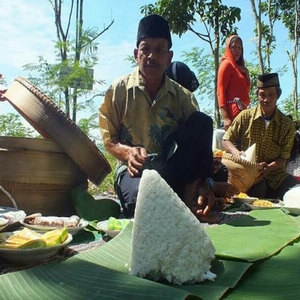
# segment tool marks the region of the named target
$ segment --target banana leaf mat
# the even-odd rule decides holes
[[[260,264],[261,260],[278,252],[286,245],[297,239],[300,233],[299,226],[299,220],[286,214],[279,210],[269,210],[267,211],[253,211],[249,214],[232,220],[225,224],[206,229],[216,246],[218,256],[212,265],[212,271],[217,274],[217,279],[213,282],[206,282],[194,285],[184,285],[180,287],[166,284],[153,282],[145,279],[135,277],[128,274],[131,240],[132,222],[118,236],[102,246],[79,254],[66,260],[55,263],[46,264],[1,276],[0,287],[4,299],[126,299],[220,299],[232,290],[238,290],[241,282]],[[255,245],[261,245],[260,240],[265,239],[272,241],[275,233],[281,238],[275,239],[275,243],[269,247],[269,251],[262,251]],[[237,250],[229,251],[233,246],[235,242],[240,243],[240,247],[236,246],[243,254],[239,254]],[[258,261],[250,268],[252,264],[240,259]],[[233,237],[238,233],[243,238],[239,240]],[[235,230],[244,228],[243,234]],[[243,237],[248,234],[247,244]],[[220,257],[229,258],[231,260],[221,260]],[[273,288],[280,294],[279,290],[275,285]],[[269,245],[267,241],[262,245]],[[248,231],[251,227],[254,232]],[[245,246],[247,251],[243,252]]]
[[[269,257],[279,251],[285,246],[297,239],[300,235],[300,231],[299,218],[296,218],[286,213],[279,209],[269,209],[267,210],[253,210],[248,214],[232,220],[224,224],[212,228],[208,226],[206,229],[216,249],[216,257],[224,259],[238,259],[252,262]]]
[[[0,257],[0,275],[33,267],[37,266],[41,264],[46,264],[57,261],[61,261],[79,253],[92,249],[99,246],[103,245],[111,239],[103,233],[99,231],[96,226],[98,220],[96,221],[90,221],[88,227],[83,230],[79,232],[73,237],[73,241],[66,247],[62,249],[55,255],[48,259],[41,261],[24,265],[19,265],[19,266],[6,262]],[[248,212],[224,212],[220,214],[221,220],[221,224],[242,216]],[[219,226],[216,224],[211,225],[207,223],[201,224],[205,227],[210,227]],[[11,231],[20,229],[19,225],[16,227]],[[107,213],[111,212],[110,203],[109,204],[109,209]],[[104,200],[108,199],[105,195]]]
[[[132,299],[219,299],[230,288],[234,287],[246,271],[252,265],[246,262],[224,261],[218,260],[214,261],[212,271],[217,272],[218,278],[209,287],[202,284],[192,285],[185,285],[180,287],[159,283],[129,275],[129,267],[128,265],[130,256],[132,223],[131,221],[126,228],[115,238],[108,243],[95,249],[79,254],[59,263],[48,264],[4,275],[1,276],[0,287],[4,299],[51,299]]]
[[[300,299],[300,287],[299,283],[300,271],[300,246],[299,242],[291,246],[285,247],[279,254],[259,263],[255,263],[253,267],[246,273],[242,281],[223,298],[227,300],[278,300],[291,300]]]

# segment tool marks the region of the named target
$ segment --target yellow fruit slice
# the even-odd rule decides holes
[[[39,234],[29,229],[25,228],[24,229],[17,233],[8,237],[4,242],[0,244],[0,247],[5,248],[18,249],[37,248],[44,247],[46,246],[46,242],[42,239],[42,235]]]
[[[46,243],[47,246],[53,246],[61,244],[67,239],[68,235],[68,231],[66,227],[64,228],[63,228],[52,230],[47,232],[43,235],[43,239]]]

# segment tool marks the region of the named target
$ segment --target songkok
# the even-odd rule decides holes
[[[264,88],[271,87],[275,86],[280,87],[278,75],[277,73],[272,73],[268,74],[258,75],[257,86],[257,88]]]
[[[187,65],[181,62],[179,62],[175,61],[170,64],[166,71],[167,76],[177,82],[184,87],[190,91],[193,92],[198,88],[199,84],[199,83],[194,73],[194,72],[191,71]]]
[[[145,17],[140,20],[138,28],[137,39],[137,47],[138,47],[140,40],[146,38],[166,38],[169,44],[169,50],[172,46],[172,43],[170,31],[168,22],[162,17],[156,14],[152,14]]]

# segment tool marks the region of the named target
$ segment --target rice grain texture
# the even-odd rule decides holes
[[[132,239],[131,262],[131,274],[156,281],[161,280],[166,280],[171,283],[179,285],[186,283],[194,283],[203,281],[206,279],[213,280],[217,276],[210,271],[211,263],[215,256],[215,249],[209,237],[199,221],[170,187],[155,170],[145,170],[141,178],[133,226]]]

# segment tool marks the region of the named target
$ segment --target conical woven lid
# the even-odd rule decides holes
[[[228,182],[235,186],[240,192],[247,192],[249,189],[255,182],[260,173],[262,166],[256,163],[251,162],[244,159],[239,158],[238,156],[227,153],[224,153],[222,157],[222,163],[227,167],[228,171]]]

